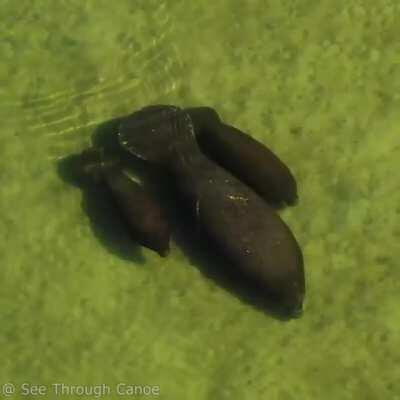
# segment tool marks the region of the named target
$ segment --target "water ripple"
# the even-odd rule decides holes
[[[152,20],[156,21],[157,39],[148,40],[143,47],[134,52],[127,48],[126,55],[120,54],[122,60],[127,56],[127,65],[122,69],[126,71],[111,79],[105,79],[100,76],[94,77],[95,84],[89,85],[78,91],[73,87],[68,88],[43,95],[28,97],[15,101],[11,99],[2,101],[0,108],[0,115],[4,118],[13,118],[17,116],[24,129],[20,129],[19,140],[23,140],[28,135],[34,135],[35,140],[41,140],[42,148],[48,160],[56,160],[89,144],[91,135],[95,126],[107,120],[115,117],[117,113],[123,113],[127,110],[131,111],[138,103],[139,98],[142,102],[153,102],[177,90],[180,82],[179,78],[182,67],[182,62],[176,47],[171,39],[171,34],[175,28],[175,22],[171,15],[165,2],[159,2],[152,13]]]

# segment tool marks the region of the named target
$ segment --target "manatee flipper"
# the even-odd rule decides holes
[[[283,204],[294,205],[297,201],[297,185],[294,177],[289,168],[269,149],[264,145],[238,129],[222,122],[215,110],[208,107],[186,108],[194,123],[197,140],[202,150],[207,156],[232,173],[249,186],[270,203],[278,206]]]
[[[161,256],[166,256],[169,251],[170,227],[161,207],[155,198],[138,183],[133,179],[128,170],[121,165],[118,160],[111,157],[105,156],[101,150],[92,148],[81,153],[80,168],[83,174],[91,175],[96,182],[104,181],[111,192],[119,208],[122,215],[126,221],[132,235],[138,243],[155,251]]]

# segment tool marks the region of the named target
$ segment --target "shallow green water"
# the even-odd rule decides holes
[[[0,0],[1,33],[0,50],[0,275],[2,286],[0,297],[0,383],[14,382],[17,398],[23,398],[20,385],[24,382],[46,385],[46,398],[55,398],[53,382],[80,385],[106,384],[112,389],[109,398],[120,398],[116,392],[117,382],[158,385],[161,399],[299,399],[400,399],[400,313],[399,226],[400,200],[398,177],[400,154],[400,4],[395,0],[325,1],[199,1],[192,5],[183,1],[61,1]],[[82,191],[61,180],[56,170],[56,160],[85,147],[98,124],[151,103],[215,106],[225,119],[272,147],[291,167],[299,181],[300,205],[282,213],[300,241],[305,256],[307,289],[304,317],[285,323],[255,309],[202,274],[196,264],[174,243],[169,257],[163,260],[147,249],[137,249],[131,261],[109,250],[96,236],[82,207]]]

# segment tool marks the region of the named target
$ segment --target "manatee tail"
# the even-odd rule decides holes
[[[192,146],[197,147],[193,124],[189,114],[177,107],[160,105],[146,107],[134,113],[122,120],[119,131],[119,141],[122,147],[138,158],[152,163],[165,164],[175,157],[185,148]]]

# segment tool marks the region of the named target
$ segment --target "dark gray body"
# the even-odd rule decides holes
[[[197,107],[185,109],[189,114],[195,126],[196,139],[202,151],[209,157],[249,186],[268,202],[276,207],[296,204],[298,198],[296,181],[292,173],[285,163],[263,144],[236,128],[223,122],[215,110],[209,107]]]
[[[177,159],[172,166],[180,189],[183,194],[192,200],[191,207],[200,225],[217,246],[220,251],[229,258],[234,268],[238,268],[247,276],[263,286],[270,296],[278,300],[286,309],[295,311],[302,306],[304,294],[304,276],[302,255],[299,247],[291,232],[272,207],[267,204],[262,198],[235,177],[208,159],[201,152],[191,155],[190,159]]]
[[[172,173],[182,194],[187,198],[199,223],[217,247],[232,262],[232,267],[237,269],[264,288],[267,295],[278,301],[290,313],[297,313],[301,310],[305,289],[305,285],[302,254],[296,240],[287,226],[273,209],[260,196],[234,176],[202,153],[196,142],[193,123],[188,113],[173,107],[161,107],[152,106],[135,113],[122,123],[120,131],[120,143],[134,155],[150,162],[161,164]]]
[[[135,240],[141,244],[155,251],[161,256],[166,256],[169,251],[170,228],[161,206],[155,197],[147,191],[131,177],[128,170],[121,164],[119,160],[108,156],[103,153],[102,149],[90,148],[82,152],[79,157],[78,167],[81,175],[89,176],[94,182],[106,184],[111,193]]]

